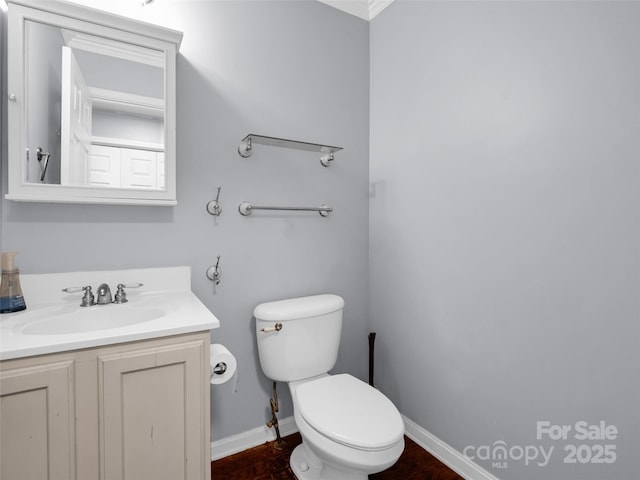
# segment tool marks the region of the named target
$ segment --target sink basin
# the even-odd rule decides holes
[[[141,341],[214,329],[220,327],[220,322],[191,290],[191,271],[189,267],[177,267],[81,272],[70,272],[21,275],[21,283],[28,309],[18,312],[3,314],[0,319],[0,361],[137,341]],[[143,283],[144,288],[127,291],[128,302],[123,304],[96,305],[88,307],[80,307],[81,292],[70,295],[61,290],[66,287],[76,285],[100,285],[104,283],[114,287],[120,283]]]
[[[27,335],[61,335],[90,332],[118,328],[146,322],[162,317],[166,314],[163,309],[151,307],[134,307],[128,304],[115,305],[109,304],[82,308],[78,307],[71,311],[58,312],[50,315],[46,315],[46,318],[32,320],[25,325],[21,332]]]

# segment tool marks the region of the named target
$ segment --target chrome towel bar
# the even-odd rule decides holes
[[[239,207],[239,212],[244,216],[250,216],[253,210],[273,210],[296,211],[313,211],[318,212],[321,216],[325,217],[329,215],[333,210],[333,208],[325,204],[323,204],[318,207],[296,207],[274,206],[262,206],[254,205],[248,202],[242,202]]]

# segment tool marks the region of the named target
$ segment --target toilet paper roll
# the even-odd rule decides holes
[[[236,372],[237,367],[237,363],[236,359],[233,355],[224,345],[218,344],[210,344],[210,384],[221,384],[230,380]]]

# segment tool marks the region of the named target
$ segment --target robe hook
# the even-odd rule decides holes
[[[212,200],[207,203],[206,208],[208,213],[215,216],[220,216],[221,212],[222,214],[222,209],[221,205],[219,201],[221,186],[217,186],[217,195],[215,200]]]
[[[215,285],[219,285],[221,280],[221,270],[219,266],[220,260],[220,255],[217,256],[217,261],[215,265],[216,266],[211,266],[207,269],[206,274],[207,278],[210,280],[215,282]]]

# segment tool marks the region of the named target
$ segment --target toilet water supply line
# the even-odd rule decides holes
[[[269,428],[274,427],[276,432],[276,437],[275,446],[276,450],[282,450],[286,447],[286,442],[282,439],[279,428],[278,421],[276,414],[279,410],[279,407],[277,393],[277,382],[273,380],[273,398],[270,399],[270,405],[272,416],[271,420],[266,423],[266,426]]]

